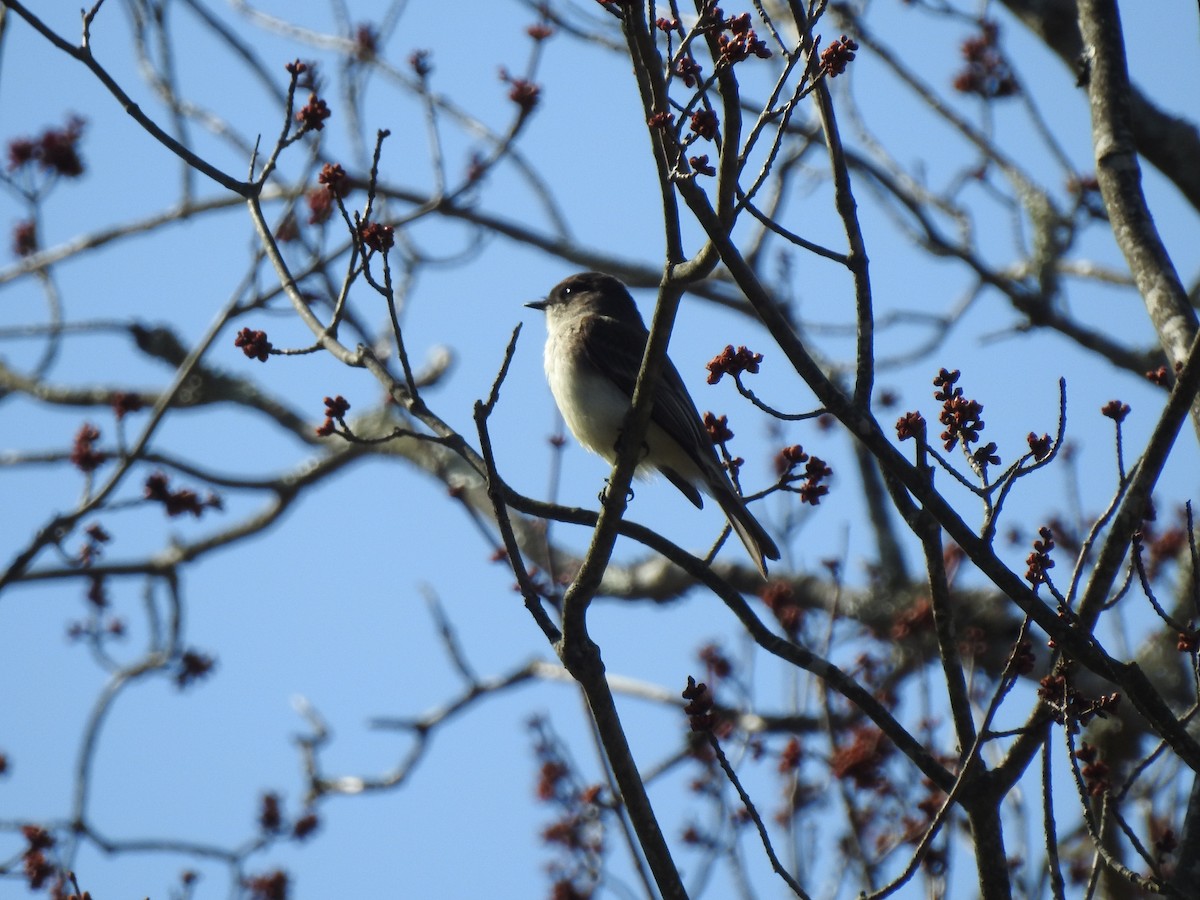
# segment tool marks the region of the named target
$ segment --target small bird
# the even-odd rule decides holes
[[[545,372],[555,401],[570,431],[583,447],[614,463],[619,433],[629,408],[649,333],[630,293],[618,279],[604,273],[586,272],[573,275],[556,285],[545,299],[525,305],[546,312],[548,333],[544,354]],[[636,474],[648,478],[656,468],[697,507],[703,507],[701,490],[717,501],[763,577],[767,578],[765,559],[780,559],[778,547],[746,507],[730,481],[692,399],[674,365],[667,358],[655,391],[653,408]]]

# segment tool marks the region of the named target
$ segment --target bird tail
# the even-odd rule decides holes
[[[730,489],[714,491],[715,498],[726,516],[733,530],[743,543],[763,578],[768,578],[766,559],[775,560],[780,559],[780,551],[771,537],[749,511],[742,498]]]

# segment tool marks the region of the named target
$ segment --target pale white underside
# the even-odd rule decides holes
[[[573,343],[578,340],[573,323],[563,323],[557,328],[551,328],[545,345],[544,366],[550,388],[567,427],[582,446],[611,463],[615,462],[615,445],[631,401],[608,379],[595,373],[587,363],[577,366],[577,354],[559,346],[564,342]],[[635,473],[640,478],[653,477],[659,465],[670,468],[708,494],[713,494],[707,482],[691,459],[667,433],[651,421],[644,442],[645,448]]]

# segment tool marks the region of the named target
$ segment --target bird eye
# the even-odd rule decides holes
[[[570,287],[563,287],[562,293],[564,297],[571,295],[574,289]]]

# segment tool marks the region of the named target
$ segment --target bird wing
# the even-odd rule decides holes
[[[775,543],[749,511],[730,483],[702,420],[677,370],[668,357],[655,391],[651,420],[676,442],[702,473],[706,474],[706,488],[715,498],[765,579],[767,573],[764,558],[779,559],[780,553]],[[581,339],[589,364],[596,372],[612,381],[625,396],[632,396],[648,336],[645,327],[636,327],[607,316],[590,316],[582,327]],[[668,467],[660,467],[660,471],[697,507],[702,507],[702,497],[697,487],[680,473]]]
[[[720,464],[706,429],[677,369],[667,357],[655,393],[651,420],[672,438],[702,471],[720,470]],[[632,396],[648,337],[648,331],[606,316],[592,316],[587,319],[583,327],[582,342],[592,368],[610,380],[627,396]],[[679,473],[664,469],[662,473],[698,507],[702,505],[700,494],[692,484]]]

